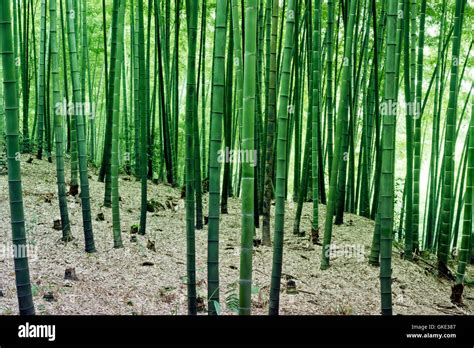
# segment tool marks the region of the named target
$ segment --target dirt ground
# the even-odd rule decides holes
[[[162,203],[163,207],[148,215],[147,236],[137,236],[137,242],[131,242],[130,227],[139,222],[140,208],[140,183],[133,178],[120,176],[121,224],[124,249],[113,249],[111,209],[103,207],[103,184],[98,182],[93,169],[90,173],[90,186],[94,233],[97,253],[85,254],[80,199],[67,196],[74,240],[66,245],[60,240],[61,232],[53,229],[53,220],[59,218],[54,164],[35,160],[28,165],[23,157],[22,172],[26,225],[29,243],[30,269],[37,314],[81,314],[174,315],[187,313],[186,290],[185,210],[180,191],[165,185],[149,184],[148,198]],[[280,313],[291,315],[327,314],[343,315],[380,314],[379,269],[367,264],[374,222],[348,213],[343,225],[334,227],[333,244],[337,249],[331,260],[331,268],[320,271],[321,246],[312,244],[307,233],[304,238],[292,234],[296,205],[289,202],[286,209],[283,272],[280,301]],[[437,278],[426,262],[408,262],[401,259],[399,251],[394,247],[393,262],[393,305],[395,314],[473,314],[474,294],[472,288],[465,287],[464,307],[455,306],[450,302],[451,282]],[[237,302],[239,271],[240,230],[240,200],[230,198],[229,213],[221,218],[220,247],[221,314],[234,314]],[[6,255],[11,238],[8,200],[7,175],[0,175],[0,253],[0,314],[18,314],[15,286],[13,260]],[[253,249],[253,314],[267,314],[272,256],[272,248],[260,246]],[[207,293],[207,226],[196,233],[196,259],[198,295],[205,300]],[[301,229],[310,232],[311,203],[305,203],[303,210]],[[79,280],[64,280],[65,268],[74,267]],[[287,281],[295,281],[296,293],[287,290]],[[324,221],[325,207],[320,205],[320,227]],[[207,197],[204,197],[204,213],[207,213]],[[104,214],[104,220],[95,219],[100,212]]]

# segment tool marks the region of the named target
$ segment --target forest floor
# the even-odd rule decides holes
[[[131,242],[130,227],[139,222],[140,208],[140,182],[129,176],[120,176],[121,220],[124,249],[113,249],[111,209],[102,207],[103,195],[103,184],[97,181],[97,170],[90,169],[90,184],[93,224],[97,253],[85,254],[80,198],[67,196],[74,240],[66,244],[61,241],[61,231],[53,230],[53,220],[59,218],[54,164],[36,160],[29,164],[22,160],[22,172],[26,225],[29,242],[30,271],[37,314],[76,314],[171,315],[187,313],[186,292],[186,249],[184,200],[180,199],[180,190],[164,185],[148,184],[148,198],[162,203],[157,212],[148,213],[147,236],[137,235],[137,242]],[[375,315],[380,314],[379,269],[368,264],[374,221],[346,213],[344,224],[333,228],[333,245],[339,249],[331,260],[331,268],[320,271],[321,246],[311,244],[309,236],[299,237],[293,234],[293,227],[296,205],[290,202],[286,206],[283,271],[280,302],[280,314],[316,314],[329,315],[368,314]],[[399,248],[393,247],[393,305],[395,314],[474,314],[474,290],[465,286],[464,307],[454,306],[450,301],[452,282],[438,278],[429,264],[435,265],[435,258],[414,262],[401,260]],[[229,214],[221,217],[220,248],[221,314],[235,314],[238,293],[241,208],[241,201],[231,198],[229,202]],[[6,255],[11,238],[6,174],[0,176],[0,244],[2,248],[0,256],[0,314],[18,314],[15,286],[13,260]],[[273,249],[263,246],[254,247],[253,260],[252,314],[267,314]],[[196,232],[196,262],[198,295],[205,299],[207,295],[207,226]],[[311,203],[305,203],[303,209],[301,230],[310,231]],[[65,280],[65,268],[75,268],[78,280]],[[325,206],[320,205],[319,214],[320,227],[324,221]],[[296,285],[296,293],[286,288],[293,280]],[[203,212],[207,213],[207,198],[205,194]],[[97,219],[97,215],[104,212],[104,220]],[[468,267],[472,279],[473,269]],[[70,166],[66,163],[66,174]]]

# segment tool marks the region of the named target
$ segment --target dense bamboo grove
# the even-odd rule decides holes
[[[58,204],[63,243],[73,241],[67,194],[81,198],[83,238],[85,253],[96,253],[89,188],[90,172],[97,170],[103,186],[103,206],[112,210],[111,247],[123,249],[119,175],[133,175],[141,184],[141,194],[136,199],[140,235],[151,234],[147,221],[150,185],[165,184],[182,190],[185,206],[185,224],[186,246],[188,314],[198,313],[196,282],[196,229],[207,232],[207,313],[219,315],[221,306],[219,238],[221,222],[229,212],[228,198],[241,199],[240,247],[239,314],[252,314],[252,256],[257,245],[274,248],[268,314],[278,315],[286,234],[285,221],[294,218],[293,233],[307,237],[321,252],[320,273],[331,267],[331,250],[339,235],[333,235],[334,225],[348,224],[345,213],[357,214],[375,221],[368,263],[380,269],[380,313],[392,315],[392,257],[401,249],[406,264],[430,255],[436,258],[438,275],[453,282],[451,301],[461,304],[468,269],[474,262],[473,205],[474,167],[474,137],[472,45],[472,9],[466,0],[447,1],[405,0],[327,0],[200,0],[105,0],[98,2],[67,0],[1,0],[0,4],[0,44],[2,60],[0,67],[0,165],[8,167],[10,209],[11,232],[14,247],[26,245],[20,164],[35,155],[36,159],[55,163]],[[34,314],[27,255],[15,255],[14,262],[20,314]],[[310,231],[300,229],[303,204],[311,204]],[[286,205],[297,203],[296,216],[288,217]],[[323,204],[324,219],[319,216]]]

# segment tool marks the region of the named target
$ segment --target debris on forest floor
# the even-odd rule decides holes
[[[148,240],[147,245],[147,249],[152,250],[150,251],[156,252],[155,242],[153,241]]]
[[[147,212],[151,212],[162,211],[166,209],[164,205],[160,202],[155,199],[152,199],[147,202]]]
[[[48,292],[44,294],[43,297],[44,300],[49,302],[56,301],[55,297],[54,296],[53,292]]]
[[[131,226],[130,230],[130,234],[137,234],[139,229],[139,225],[135,224]]]
[[[97,181],[97,170],[90,168],[90,192],[92,215],[103,214],[104,221],[92,221],[97,253],[85,254],[80,197],[67,196],[72,235],[76,238],[70,243],[58,243],[58,234],[51,230],[51,220],[59,211],[55,186],[55,166],[45,161],[34,160],[34,166],[22,164],[26,228],[29,246],[30,271],[37,314],[128,314],[156,314],[171,315],[187,313],[185,209],[180,189],[161,184],[148,184],[148,198],[165,206],[164,210],[147,214],[147,235],[139,235],[140,201],[140,182],[123,175],[120,187],[121,226],[124,248],[118,249],[113,248],[112,210],[103,206],[104,184]],[[288,201],[285,211],[285,228],[280,306],[280,314],[367,314],[378,315],[380,311],[380,293],[379,268],[368,264],[374,222],[359,216],[347,214],[345,224],[334,226],[330,268],[320,271],[322,230],[312,230],[312,203],[304,203],[301,220],[301,231],[312,231],[302,237],[293,234],[293,228],[296,204]],[[464,287],[463,306],[453,304],[450,300],[452,281],[438,278],[426,263],[436,265],[436,259],[423,256],[423,261],[409,262],[401,258],[395,247],[392,261],[393,275],[393,305],[395,314],[474,314],[474,289],[468,285]],[[238,308],[238,291],[240,256],[241,201],[235,198],[228,198],[228,213],[220,219],[220,314],[234,315]],[[261,244],[261,230],[257,228],[253,257],[252,314],[267,314],[273,249]],[[0,314],[18,314],[13,263],[11,256],[0,261]],[[196,271],[197,295],[204,315],[207,309],[207,227],[196,231]],[[0,230],[0,244],[11,243],[11,236],[7,190],[0,193],[0,225],[9,227]],[[319,221],[325,221],[325,206],[320,204]],[[468,267],[466,279],[474,279],[472,267]],[[74,269],[70,276],[76,281],[66,280],[66,269]],[[0,187],[6,187],[8,178],[0,176]],[[203,195],[203,212],[207,213],[207,195]],[[51,194],[51,204],[42,199]],[[48,300],[48,291],[55,300]],[[64,170],[69,173],[69,162]]]
[[[203,297],[199,296],[196,299],[197,308],[197,312],[205,312],[206,310],[205,301]]]

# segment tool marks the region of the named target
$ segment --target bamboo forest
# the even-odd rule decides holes
[[[474,125],[473,6],[468,0],[65,0],[0,0],[0,315],[302,315],[474,315]]]

